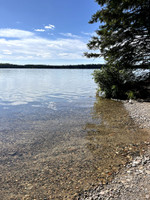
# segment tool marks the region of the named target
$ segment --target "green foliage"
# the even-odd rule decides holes
[[[133,73],[132,70],[123,70],[125,69],[119,70],[114,66],[109,65],[109,66],[103,68],[99,70],[94,70],[93,76],[95,81],[98,85],[102,92],[104,92],[106,97],[109,98],[116,98],[125,99],[127,98],[127,94],[126,94],[129,90],[133,89],[135,84],[132,80],[135,78]]]
[[[146,87],[145,82],[146,84],[145,80],[150,80],[150,72],[146,79],[139,80],[135,74],[132,69],[123,69],[119,70],[119,69],[112,65],[108,65],[103,67],[99,70],[94,70],[93,76],[95,81],[98,85],[99,87],[99,91],[102,91],[100,92],[105,93],[105,97],[107,98],[124,99],[131,99],[142,98],[142,99],[150,97]]]
[[[136,78],[133,72],[133,69],[150,69],[150,0],[94,0],[99,4],[100,8],[92,17],[89,23],[99,22],[100,24],[99,28],[96,32],[97,36],[92,37],[88,44],[88,49],[97,52],[86,52],[85,56],[89,58],[93,57],[95,58],[99,57],[103,57],[106,61],[106,65],[100,70],[94,71],[94,77],[95,81],[108,98],[121,98],[119,99],[131,98],[146,97],[146,92],[145,87],[141,81]]]
[[[130,91],[126,92],[126,93],[128,97],[128,99],[134,99],[135,97],[134,92],[133,91]]]
[[[84,53],[88,57],[99,57],[103,56],[108,64],[119,66],[123,68],[141,68],[146,69],[150,68],[150,11],[150,0],[96,0],[100,7],[100,8],[92,17],[89,23],[101,22],[98,30],[96,32],[97,36],[92,37],[88,44],[88,48],[91,50],[99,50],[95,53]]]

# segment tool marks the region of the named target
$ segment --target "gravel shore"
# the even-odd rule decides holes
[[[137,124],[138,124],[140,128],[143,128],[150,129],[150,102],[141,102],[133,101],[132,103],[126,102],[124,102],[124,104],[125,108],[129,111],[131,118],[133,118]]]
[[[147,151],[144,152],[144,154],[139,156],[135,158],[121,171],[116,175],[112,182],[109,183],[105,185],[101,184],[96,188],[89,190],[91,191],[86,191],[77,198],[79,200],[84,200],[82,199],[91,200],[113,200],[111,199],[120,200],[146,200],[146,199],[150,200],[150,144],[148,141],[147,143],[147,147],[148,147]],[[125,107],[128,111],[132,119],[134,119],[135,123],[137,123],[141,129],[149,133],[150,135],[150,102],[140,102],[134,101],[131,103],[127,102],[123,102]]]

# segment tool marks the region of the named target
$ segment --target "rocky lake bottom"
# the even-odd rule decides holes
[[[149,141],[149,135],[145,130],[139,129],[125,108],[122,102],[98,98],[93,101],[93,106],[87,102],[69,103],[70,106],[64,107],[56,111],[55,109],[51,110],[34,106],[31,113],[30,107],[20,107],[16,112],[12,111],[13,117],[10,109],[1,110],[0,126],[0,195],[2,200],[28,200],[32,199],[45,200],[64,200],[77,199],[85,191],[95,187],[100,184],[104,185],[113,180],[115,175],[130,162],[136,156],[141,156],[146,149]]]

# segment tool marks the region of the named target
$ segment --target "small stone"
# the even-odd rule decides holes
[[[146,195],[145,197],[146,199],[150,199],[150,195]]]
[[[135,167],[141,163],[141,162],[140,158],[139,160],[133,161],[132,166]]]
[[[132,180],[129,178],[127,178],[126,181],[129,182]]]
[[[150,175],[150,170],[146,170],[145,172],[149,175]]]
[[[143,172],[143,170],[138,170],[138,172],[142,174]]]
[[[100,195],[104,195],[105,193],[105,191],[101,191],[100,194]]]

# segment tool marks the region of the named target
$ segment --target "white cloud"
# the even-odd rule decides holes
[[[87,45],[88,39],[84,38],[71,37],[72,34],[68,34],[70,35],[70,37],[64,38],[50,39],[37,36],[36,33],[34,33],[27,31],[15,29],[0,29],[0,56],[1,62],[5,62],[23,64],[31,63],[37,64],[35,63],[48,64],[64,64],[69,63],[67,64],[76,63],[87,63],[91,62],[95,63],[95,61],[87,59],[88,58],[83,57],[83,52],[87,51]],[[97,63],[99,62],[103,62],[103,59],[99,60],[101,61],[96,61]]]
[[[82,38],[80,36],[72,34],[73,33],[60,33],[60,35],[62,35],[66,37],[77,38]]]
[[[9,50],[2,50],[3,54],[6,55],[11,55],[13,53]]]
[[[55,28],[55,26],[50,24],[48,25],[43,28],[48,29],[54,30]]]
[[[45,26],[43,27],[45,28],[43,28],[34,29],[34,31],[39,32],[44,32],[49,29],[52,30],[56,29],[55,28],[55,26],[50,24]]]
[[[37,36],[37,35],[31,32],[15,29],[0,29],[0,35],[4,38],[0,38],[0,50],[1,62],[10,62],[15,63],[19,61],[25,63],[34,63],[38,62],[43,63],[46,61],[50,63],[52,60],[59,61],[64,60],[62,59],[69,60],[74,60],[79,59],[83,60],[87,59],[83,57],[83,51],[87,51],[86,42],[84,41],[80,38],[61,38],[53,40]],[[3,33],[7,33],[6,35]]]
[[[34,31],[39,32],[45,32],[45,30],[43,29],[34,29]]]
[[[96,36],[96,32],[80,32],[83,34],[87,36]]]
[[[35,35],[31,32],[17,29],[0,29],[0,37],[9,38],[25,38],[34,36]]]

